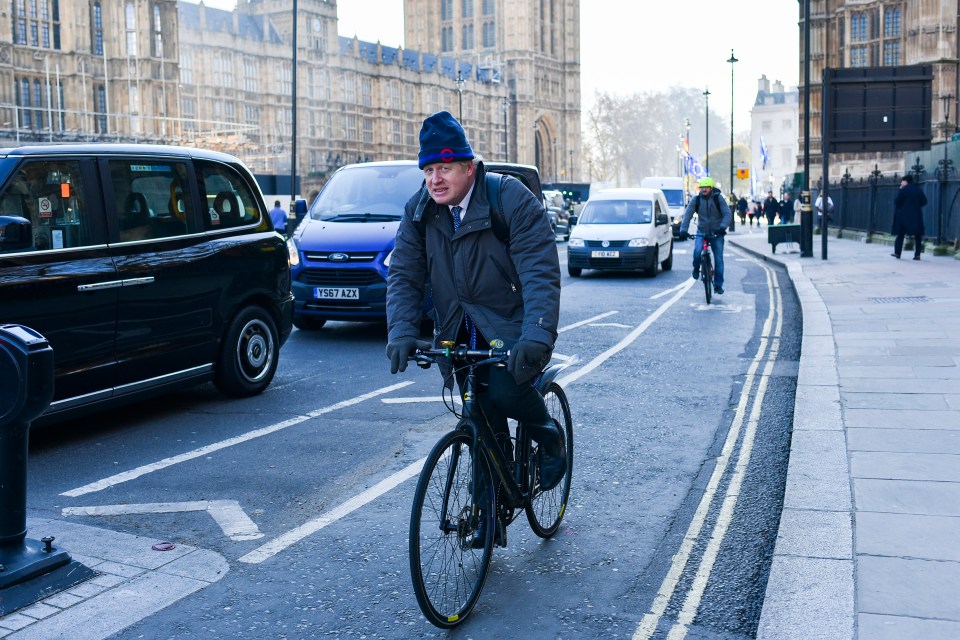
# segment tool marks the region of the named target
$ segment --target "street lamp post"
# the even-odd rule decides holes
[[[503,125],[504,158],[504,162],[509,162],[508,128],[508,119],[509,103],[508,99],[505,95],[502,99]]]
[[[709,97],[710,93],[708,87],[703,93],[705,100],[705,142],[706,146],[705,155],[705,169],[708,176],[709,174]]]
[[[458,69],[456,81],[455,81],[457,86],[459,105],[459,119],[461,123],[463,123],[462,100],[463,87],[466,81],[463,77],[461,71]]]
[[[730,197],[733,197],[734,191],[734,63],[738,62],[734,55],[734,51],[731,47],[731,55],[727,62],[731,64],[731,107],[730,130],[730,168],[729,177],[730,175],[729,189]],[[729,228],[730,232],[735,230],[735,216],[731,216],[731,222]]]
[[[533,131],[534,143],[534,165],[540,168],[540,148],[538,136],[538,126],[535,121],[532,126]]]
[[[292,70],[291,113],[292,120],[291,155],[291,205],[295,202],[297,195],[296,183],[297,161],[297,71],[298,64],[297,59],[297,24],[298,0],[293,0],[292,7],[293,14],[292,35]]]

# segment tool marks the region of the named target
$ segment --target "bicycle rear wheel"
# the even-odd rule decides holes
[[[469,450],[473,439],[467,431],[457,430],[444,435],[427,457],[416,488],[411,514],[409,536],[409,557],[411,578],[418,603],[425,617],[433,624],[441,628],[452,628],[464,620],[476,604],[488,573],[495,533],[493,484],[489,480],[489,470],[483,455],[477,457],[481,473],[486,474],[487,481],[480,483],[485,488],[475,501],[472,491],[474,458]],[[486,536],[481,548],[473,548],[474,535],[480,525],[480,517],[486,520]]]
[[[530,453],[528,460],[529,487],[536,487],[531,498],[525,506],[526,515],[531,528],[537,536],[544,538],[552,537],[559,527],[564,515],[569,496],[573,469],[574,450],[572,418],[568,400],[562,388],[555,382],[549,385],[544,396],[548,411],[552,417],[559,423],[564,432],[567,458],[567,468],[564,478],[552,490],[540,491],[538,484],[539,467],[537,463],[536,447],[530,446],[526,448]]]
[[[713,273],[712,260],[710,255],[705,252],[702,256],[701,270],[707,304],[711,303],[713,288]]]

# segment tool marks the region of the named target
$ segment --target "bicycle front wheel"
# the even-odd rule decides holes
[[[409,529],[409,557],[411,578],[418,603],[425,617],[433,624],[441,628],[452,628],[464,620],[476,604],[487,576],[493,547],[495,510],[492,484],[489,480],[489,470],[482,455],[478,455],[480,471],[487,479],[479,484],[484,488],[477,496],[473,495],[474,457],[471,453],[472,436],[464,431],[458,430],[446,434],[435,446],[425,461],[415,492]],[[481,524],[480,518],[486,519],[485,538],[474,549],[476,533]]]
[[[573,428],[570,407],[566,396],[562,388],[555,382],[549,385],[544,396],[548,411],[552,417],[559,423],[564,432],[567,458],[567,468],[564,478],[551,490],[541,492],[537,482],[530,482],[528,486],[535,487],[533,494],[525,507],[527,518],[531,528],[537,536],[544,538],[552,537],[558,529],[564,515],[569,496],[572,476],[574,454]],[[531,453],[528,464],[531,478],[536,477],[538,468],[535,447],[526,447]]]
[[[710,255],[705,253],[702,258],[701,270],[707,304],[711,303],[713,288],[713,270],[712,261]]]

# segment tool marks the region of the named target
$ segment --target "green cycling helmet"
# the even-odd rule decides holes
[[[714,188],[715,186],[714,180],[710,177],[702,177],[698,182],[698,188],[702,188],[707,187]]]

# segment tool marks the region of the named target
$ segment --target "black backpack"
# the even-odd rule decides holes
[[[496,237],[504,244],[509,246],[510,231],[503,210],[501,194],[501,186],[504,176],[497,173],[485,173],[485,180],[491,215],[491,227]],[[422,238],[426,238],[426,221],[422,218],[414,222]]]
[[[715,205],[719,211],[721,210],[719,202],[721,195],[720,191],[714,190],[714,193],[712,197]],[[696,202],[694,211],[699,214],[699,207],[701,199],[699,193],[695,197]]]

